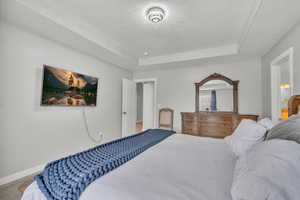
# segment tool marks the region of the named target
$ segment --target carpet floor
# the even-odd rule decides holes
[[[35,174],[18,180],[8,184],[0,186],[0,200],[20,200],[22,196],[22,194],[25,190],[33,181]]]

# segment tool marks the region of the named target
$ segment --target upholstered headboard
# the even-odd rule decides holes
[[[296,114],[300,113],[299,112],[300,104],[300,95],[296,95],[292,97],[291,97],[288,103],[288,106],[289,116]]]

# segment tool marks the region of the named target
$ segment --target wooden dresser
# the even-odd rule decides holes
[[[257,115],[246,115],[238,114],[230,112],[181,112],[182,122],[182,133],[197,136],[202,136],[218,138],[223,138],[226,136],[231,135],[242,119],[251,119],[257,121],[258,117]]]
[[[240,81],[236,80],[232,80],[225,76],[220,74],[214,73],[199,82],[195,83],[195,112],[181,112],[182,122],[182,133],[197,136],[202,136],[218,138],[223,138],[226,136],[231,135],[236,128],[238,126],[242,119],[251,119],[257,122],[258,116],[256,115],[247,115],[239,114],[239,110],[238,91]],[[228,110],[231,112],[223,112]],[[211,99],[208,102],[207,99]]]

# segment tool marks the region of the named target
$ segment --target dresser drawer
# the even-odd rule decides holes
[[[198,130],[202,133],[200,135],[204,136],[219,137],[224,137],[228,135],[231,135],[232,133],[232,127],[227,127],[229,126],[224,127],[218,126],[203,126]]]
[[[232,121],[224,121],[210,120],[204,121],[206,120],[198,120],[197,124],[201,125],[205,125],[203,126],[208,125],[223,126],[232,126],[233,122],[232,124]]]
[[[194,120],[196,116],[194,114],[186,113],[182,113],[182,120],[194,121],[192,120]]]
[[[232,120],[232,115],[199,115],[198,119],[199,121],[212,122],[230,122],[231,124]]]
[[[232,130],[233,125],[232,125],[231,121],[230,123],[219,122],[221,123],[215,122],[200,122],[202,123],[198,123],[198,129],[203,128],[214,130],[219,129],[217,130],[221,129]]]
[[[226,136],[231,135],[234,130],[239,123],[243,119],[250,119],[257,120],[258,116],[254,115],[241,115],[234,113],[229,113],[215,112],[217,113],[209,112],[199,112],[195,113],[181,113],[182,119],[182,133],[187,134],[199,136],[204,136],[218,138],[223,138]]]

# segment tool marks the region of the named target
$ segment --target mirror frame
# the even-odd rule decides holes
[[[195,83],[195,91],[196,89],[195,96],[195,112],[200,112],[199,109],[199,101],[200,87],[204,85],[206,83],[212,80],[222,80],[233,86],[233,113],[238,113],[238,90],[239,82],[238,80],[234,81],[227,77],[217,73],[214,73],[201,81],[197,83]]]

